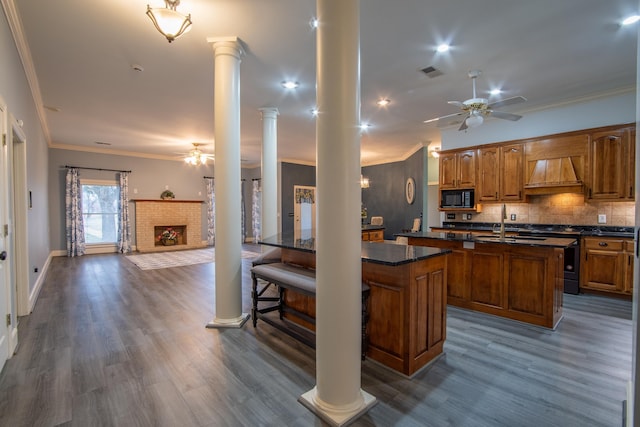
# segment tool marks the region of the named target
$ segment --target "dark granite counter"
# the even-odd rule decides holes
[[[555,234],[567,234],[571,237],[590,236],[629,238],[634,238],[634,228],[622,226],[588,225],[539,224],[517,223],[505,224],[505,231],[514,233],[531,235],[542,234],[552,232]],[[471,222],[444,222],[442,227],[432,227],[439,231],[444,230],[461,231],[465,230],[477,232],[480,231],[486,231],[490,232],[500,224],[493,223]]]
[[[533,236],[507,236],[501,240],[499,236],[488,232],[486,235],[473,235],[469,233],[426,232],[411,232],[407,233],[398,233],[396,236],[416,238],[426,238],[442,240],[470,242],[477,243],[494,243],[524,246],[551,247],[568,247],[577,243],[576,238],[539,237]]]
[[[384,230],[385,228],[385,226],[381,225],[373,225],[367,224],[361,226],[362,231],[367,231]]]
[[[395,266],[414,262],[447,254],[451,250],[435,248],[375,242],[361,242],[361,257],[363,262]],[[293,233],[284,233],[266,238],[258,242],[260,244],[288,249],[314,253],[315,251],[315,239],[295,239]]]

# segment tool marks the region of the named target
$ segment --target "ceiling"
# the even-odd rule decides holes
[[[192,14],[192,30],[169,45],[145,14],[147,5],[164,7],[164,0],[2,0],[16,7],[34,66],[41,97],[39,104],[50,146],[119,153],[126,152],[179,159],[196,142],[207,144],[202,151],[214,153],[213,51],[206,38],[236,36],[244,42],[247,52],[241,63],[241,155],[247,166],[260,164],[262,129],[259,108],[278,107],[278,155],[282,160],[315,163],[315,123],[310,111],[315,106],[315,32],[309,24],[315,13],[315,0],[182,0],[177,11]],[[533,1],[485,0],[481,1],[361,0],[361,118],[372,125],[361,137],[363,165],[404,159],[425,143],[441,140],[438,127],[423,120],[457,112],[447,101],[471,99],[472,91],[467,71],[479,68],[483,73],[477,82],[478,94],[491,100],[524,95],[529,101],[500,110],[521,114],[531,110],[636,88],[636,25],[620,27],[620,19],[637,12],[638,0],[539,0]],[[301,83],[297,90],[285,90],[280,83],[288,78]],[[430,65],[443,74],[432,78],[419,71]],[[452,46],[448,53],[436,53],[435,46],[446,41]],[[504,92],[497,97],[488,97],[489,88],[500,87]],[[380,97],[392,100],[384,109],[375,104]],[[144,71],[133,70],[134,63]]]

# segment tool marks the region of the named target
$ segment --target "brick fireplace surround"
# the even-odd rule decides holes
[[[136,249],[140,252],[154,252],[201,248],[206,246],[206,242],[202,242],[201,219],[201,207],[203,202],[198,200],[157,200],[135,199],[136,207],[135,212],[136,234]],[[186,236],[181,236],[178,240],[178,244],[171,246],[159,245],[154,227],[186,227]]]

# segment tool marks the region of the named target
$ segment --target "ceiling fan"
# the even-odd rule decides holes
[[[188,164],[195,165],[205,165],[208,159],[213,159],[213,155],[207,154],[202,152],[199,147],[207,144],[197,143],[191,143],[194,147],[183,160]]]
[[[449,104],[458,106],[462,111],[433,119],[425,120],[424,123],[436,122],[439,127],[445,126],[459,122],[456,117],[464,116],[462,123],[458,130],[466,130],[467,128],[479,126],[483,123],[485,115],[513,121],[519,120],[522,116],[515,114],[498,111],[494,109],[501,107],[527,101],[527,99],[521,96],[512,97],[491,103],[485,98],[478,98],[476,95],[476,80],[481,74],[481,70],[470,70],[468,76],[472,79],[473,91],[473,97],[463,102],[457,101],[448,101]]]

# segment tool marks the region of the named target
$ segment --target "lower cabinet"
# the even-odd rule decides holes
[[[535,247],[527,245],[513,245],[502,243],[479,243],[467,248],[462,241],[444,240],[433,238],[409,237],[409,245],[428,246],[451,249],[447,269],[447,303],[456,306],[551,328],[555,327],[562,317],[562,311],[564,271],[563,249],[552,247]]]
[[[602,291],[620,294],[631,294],[633,286],[633,239],[588,236],[582,239],[582,263],[580,280],[582,289]]]
[[[365,241],[380,242],[384,241],[384,230],[363,230],[362,233],[362,241]]]

